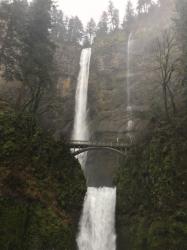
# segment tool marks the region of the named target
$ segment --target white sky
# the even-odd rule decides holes
[[[58,0],[57,2],[59,6],[67,16],[74,16],[76,15],[81,19],[84,24],[88,22],[92,16],[97,22],[98,21],[100,17],[102,12],[107,9],[108,4],[109,0]],[[116,8],[119,9],[120,13],[120,18],[122,19],[124,15],[126,6],[127,1],[129,0],[113,0],[113,2]],[[137,1],[138,0],[132,0],[132,3],[135,5]]]

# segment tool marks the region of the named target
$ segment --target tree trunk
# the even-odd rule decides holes
[[[169,120],[168,104],[167,95],[167,86],[164,82],[163,87],[163,91],[164,105],[165,115],[167,120]]]
[[[168,85],[167,88],[168,89],[171,102],[173,111],[174,116],[175,115],[177,111],[176,108],[175,100],[174,95],[172,91],[169,87]]]
[[[21,87],[19,88],[19,92],[16,100],[15,107],[16,111],[19,111],[21,108],[24,96],[25,88],[23,83],[21,83]]]

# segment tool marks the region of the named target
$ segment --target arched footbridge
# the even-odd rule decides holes
[[[126,154],[130,146],[129,144],[120,142],[111,142],[93,141],[82,141],[72,140],[68,142],[69,146],[72,150],[72,155],[75,156],[76,156],[82,153],[95,150],[105,150],[114,152],[119,154],[123,156],[126,156]]]

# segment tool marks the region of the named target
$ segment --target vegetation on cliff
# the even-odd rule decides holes
[[[1,223],[0,246],[1,249],[14,249],[18,250],[29,249],[74,249],[75,245],[75,237],[77,228],[77,224],[81,209],[85,190],[85,181],[79,164],[71,155],[69,149],[63,141],[56,142],[53,137],[38,126],[30,114],[26,114],[18,116],[12,111],[1,111],[0,116],[0,184],[0,219]]]
[[[157,250],[162,249],[173,249],[181,250],[186,248],[186,238],[187,234],[186,219],[187,221],[185,191],[186,193],[186,163],[187,139],[186,135],[187,115],[183,117],[177,118],[170,124],[162,121],[155,123],[149,138],[148,138],[130,150],[127,159],[122,163],[118,177],[118,206],[117,213],[119,236],[119,244],[126,244],[127,249]]]
[[[58,94],[58,77],[67,72],[67,66],[62,73],[58,71],[59,59],[57,55],[57,49],[61,51],[68,50],[73,47],[80,49],[80,41],[82,25],[79,19],[74,17],[66,20],[69,27],[65,26],[65,19],[63,13],[56,8],[51,1],[42,0],[26,1],[10,1],[6,0],[0,2],[0,71],[1,75],[0,82],[0,209],[0,249],[20,250],[27,249],[37,250],[42,249],[64,249],[71,250],[76,248],[75,240],[78,222],[82,206],[86,185],[79,163],[71,155],[69,148],[66,144],[64,136],[60,132],[55,138],[56,132],[55,120],[62,119],[62,100]],[[64,59],[63,64],[67,64]],[[58,137],[58,140],[53,139]]]
[[[161,76],[160,84],[171,87],[174,80],[175,83],[175,91],[171,93],[176,101],[176,109],[173,110],[172,102],[169,101],[170,97],[169,88],[166,91],[165,95],[157,96],[157,99],[162,100],[162,107],[159,102],[156,104],[160,111],[156,113],[154,108],[149,111],[151,118],[147,130],[146,136],[141,140],[129,151],[127,159],[121,163],[121,165],[117,180],[118,186],[118,194],[117,221],[119,237],[118,243],[119,249],[123,249],[123,244],[128,249],[156,250],[165,249],[179,250],[186,249],[187,226],[186,201],[186,168],[187,136],[186,89],[186,61],[187,63],[186,50],[187,40],[185,35],[187,17],[183,10],[187,7],[186,1],[177,1],[176,6],[177,6],[174,21],[172,25],[175,32],[172,39],[178,47],[177,54],[177,66],[173,64],[169,70],[169,62],[171,58],[177,52],[169,47],[170,42],[167,38],[167,45],[164,49],[164,42],[159,42],[159,54],[156,59],[160,61],[159,71]],[[163,74],[169,74],[171,82],[166,82],[162,81],[165,75]],[[160,0],[161,8],[168,8],[168,5]],[[155,79],[150,78],[150,83]],[[175,76],[173,80],[172,79],[173,72]],[[171,107],[167,106],[167,102]]]

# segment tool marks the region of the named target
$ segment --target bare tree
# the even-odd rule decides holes
[[[176,47],[174,38],[170,30],[166,30],[162,35],[162,36],[156,39],[155,38],[154,47],[154,54],[153,58],[155,65],[154,71],[155,70],[157,74],[159,79],[159,83],[161,84],[163,94],[164,106],[165,114],[167,119],[171,118],[170,117],[169,112],[169,100],[170,100],[172,107],[173,112],[175,115],[176,111],[175,96],[171,86],[177,67],[178,63],[178,61],[176,57]]]

